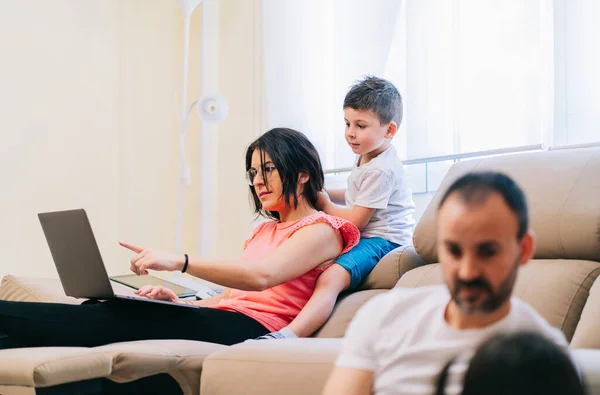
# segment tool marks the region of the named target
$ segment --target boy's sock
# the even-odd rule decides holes
[[[258,337],[252,340],[259,340],[280,339],[290,339],[297,338],[296,334],[291,330],[289,328],[285,327],[279,331],[269,333],[265,335]]]

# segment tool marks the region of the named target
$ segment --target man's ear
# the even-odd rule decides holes
[[[520,265],[525,265],[533,258],[535,251],[535,235],[533,231],[528,231],[523,237],[520,243],[521,256],[520,261]]]
[[[397,122],[391,121],[388,126],[385,136],[385,138],[393,138],[397,132],[397,129],[398,127],[396,123]]]

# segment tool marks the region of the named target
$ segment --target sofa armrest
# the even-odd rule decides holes
[[[65,347],[46,347],[42,348],[29,348],[0,350],[0,385],[5,386],[40,387],[48,387],[83,380],[106,377],[111,373],[111,357],[105,353],[89,348]]]
[[[210,355],[204,362],[200,394],[205,395],[219,395],[243,393],[247,395],[281,394],[300,395],[321,394],[342,345],[342,339],[306,339],[293,339],[247,342],[236,345]],[[600,349],[577,349],[570,351],[581,370],[590,395],[600,395]]]
[[[12,275],[8,275],[3,277],[0,287],[0,300],[36,302],[49,302],[73,304],[80,304],[82,300],[66,296],[59,279],[26,277],[17,277]]]
[[[386,254],[379,262],[364,282],[358,288],[358,290],[375,289],[390,289],[394,287],[399,279],[408,271],[425,264],[416,252],[413,246],[401,246]]]
[[[600,316],[600,276],[595,281],[590,290],[579,320],[570,344],[572,348],[595,349],[600,348],[600,320],[598,317]]]
[[[65,295],[63,288],[59,279],[51,278],[19,277],[11,275],[7,275],[2,278],[0,286],[0,300],[15,301],[41,302],[75,304],[79,304],[84,300],[71,297]],[[115,293],[122,295],[133,295],[133,289],[122,284],[110,281]]]
[[[342,345],[342,339],[324,339],[304,338],[302,339],[289,339],[245,342],[228,348],[210,355],[204,362],[201,379],[201,385],[200,394],[205,395],[237,394],[254,395],[274,394],[299,395],[320,395],[333,366],[334,361]]]
[[[600,395],[600,349],[571,349],[571,353],[583,376],[587,389],[587,393],[590,395]]]

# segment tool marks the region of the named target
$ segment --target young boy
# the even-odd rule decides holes
[[[331,190],[321,193],[317,204],[322,211],[352,221],[361,231],[360,243],[340,258],[318,278],[313,296],[292,323],[281,331],[268,334],[260,338],[288,338],[309,336],[323,325],[331,313],[339,293],[347,289],[353,290],[364,280],[383,256],[399,246],[412,244],[414,221],[412,217],[414,206],[402,165],[391,142],[401,122],[403,113],[402,99],[396,87],[389,81],[372,76],[368,76],[351,87],[344,100],[345,133],[346,141],[358,157],[349,176],[347,190]]]

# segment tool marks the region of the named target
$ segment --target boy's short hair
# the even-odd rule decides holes
[[[351,108],[357,110],[369,110],[374,112],[378,116],[381,125],[393,121],[399,126],[403,117],[403,104],[401,95],[392,82],[378,77],[368,75],[362,79],[356,82],[350,89],[346,95],[344,101],[343,108]]]

